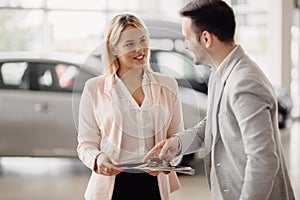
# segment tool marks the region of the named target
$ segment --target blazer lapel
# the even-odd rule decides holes
[[[210,178],[211,160],[211,156],[210,154],[212,149],[218,140],[220,135],[219,133],[218,114],[220,111],[220,105],[226,84],[226,82],[237,63],[243,55],[243,50],[239,45],[233,54],[235,55],[230,57],[233,59],[229,59],[225,64],[221,70],[220,73],[216,74],[218,72],[213,71],[210,78],[208,94],[208,98],[209,104],[207,114],[207,118],[208,118],[206,126],[205,137],[205,167],[208,182],[210,187]]]
[[[155,111],[155,119],[154,117],[155,123],[155,144],[156,144],[162,140],[163,138],[160,128],[161,127],[159,123],[161,123],[159,120],[159,112],[160,112],[159,108],[161,92],[161,85],[151,73],[147,73],[147,77],[149,78],[150,89],[152,98],[152,106],[154,107]]]
[[[234,50],[233,55],[230,55],[230,58],[226,61],[225,62],[223,68],[218,71],[217,71],[215,79],[215,85],[214,96],[212,100],[213,101],[212,116],[213,121],[211,122],[212,124],[213,144],[211,145],[215,145],[218,139],[219,135],[219,118],[218,120],[220,109],[220,105],[226,84],[226,82],[235,66],[242,56],[243,55],[243,51],[241,47],[237,45],[237,49]]]
[[[225,83],[220,82],[216,82],[215,90],[215,94],[213,102],[212,116],[214,120],[212,122],[212,137],[213,137],[212,141],[212,145],[213,147],[216,143],[219,135],[218,123],[219,119],[218,120],[219,115],[218,115],[220,108],[220,104],[224,89]]]
[[[114,76],[116,75],[112,74],[110,75],[108,75],[105,79],[104,86],[104,90],[105,94],[106,94],[110,97],[112,97],[112,92],[115,85],[115,78]]]
[[[112,108],[112,117],[113,115],[112,123],[116,123],[119,131],[117,135],[106,135],[106,136],[109,140],[113,142],[113,144],[119,147],[119,149],[121,149],[122,139],[123,134],[122,130],[123,124],[123,119],[122,114],[120,110],[120,95],[117,91],[116,87],[116,83],[115,74],[110,74],[112,75],[108,75],[105,79],[104,86],[104,92],[107,96],[109,98],[108,102],[112,105],[109,106]]]

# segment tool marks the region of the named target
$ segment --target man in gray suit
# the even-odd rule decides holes
[[[186,48],[194,53],[194,63],[203,64],[207,58],[211,59],[213,66],[211,77],[209,82],[208,97],[209,104],[206,118],[194,127],[176,134],[176,136],[163,141],[154,147],[144,159],[147,160],[155,157],[158,152],[161,160],[171,160],[176,156],[199,151],[203,154],[207,178],[211,189],[211,200],[291,200],[295,199],[283,155],[277,117],[277,103],[272,86],[256,63],[247,56],[240,45],[234,43],[235,23],[235,17],[232,9],[223,1],[215,0],[208,1],[198,0],[189,3],[181,9],[180,13],[183,18],[182,26]]]

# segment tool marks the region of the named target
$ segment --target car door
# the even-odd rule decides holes
[[[34,143],[34,154],[40,156],[69,156],[73,157],[77,156],[76,148],[77,144],[77,133],[74,122],[72,106],[72,98],[79,98],[79,95],[75,94],[73,96],[73,87],[75,78],[78,71],[77,66],[70,64],[55,62],[57,63],[45,62],[39,62],[32,65],[34,81],[33,92],[34,90],[33,99],[33,106],[34,110],[33,117]]]
[[[30,70],[29,66],[27,62],[9,61],[11,62],[6,62],[0,63],[0,156],[26,156],[31,155],[32,151],[33,133],[33,126],[32,128],[33,120],[33,116],[31,104],[32,98],[30,91]]]

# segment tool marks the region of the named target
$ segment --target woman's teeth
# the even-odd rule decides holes
[[[134,58],[140,60],[141,59],[145,56],[144,55],[140,55],[140,56]]]

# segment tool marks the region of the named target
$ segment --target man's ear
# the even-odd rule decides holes
[[[206,48],[210,47],[212,43],[212,34],[207,31],[203,31],[201,37],[202,35],[201,40],[201,41],[205,46]]]

